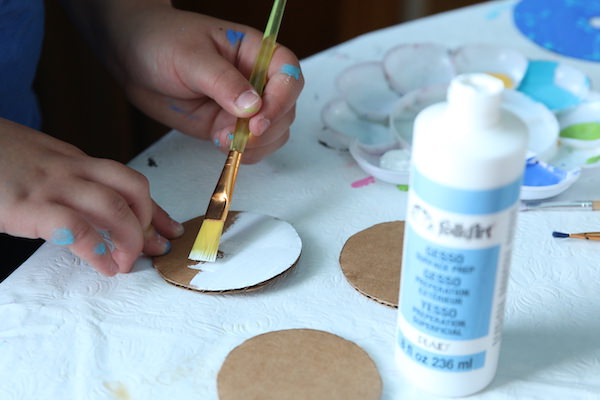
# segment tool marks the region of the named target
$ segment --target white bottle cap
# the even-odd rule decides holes
[[[448,107],[447,110],[447,116],[452,122],[458,126],[469,129],[479,129],[488,127],[494,125],[499,121],[500,115],[502,96],[504,85],[501,80],[490,75],[482,73],[474,73],[460,75],[454,78],[450,84],[447,94]]]

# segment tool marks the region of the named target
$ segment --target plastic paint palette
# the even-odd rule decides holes
[[[579,167],[600,167],[600,117],[590,122],[590,116],[600,116],[600,95],[596,101],[581,102],[590,98],[590,81],[581,71],[568,65],[552,61],[538,60],[529,61],[517,51],[499,46],[484,44],[469,44],[453,50],[437,43],[411,43],[392,47],[385,55],[382,61],[362,62],[348,67],[337,76],[336,85],[341,97],[331,101],[322,109],[321,118],[331,136],[345,148],[349,149],[352,156],[363,170],[379,180],[396,184],[408,183],[409,170],[405,152],[410,150],[414,120],[418,113],[428,106],[445,100],[448,82],[459,73],[484,72],[501,79],[507,89],[503,96],[503,108],[518,116],[528,128],[530,137],[528,148],[546,167],[564,171],[559,183],[522,188],[524,198],[536,199],[549,197],[565,190],[579,177]]]

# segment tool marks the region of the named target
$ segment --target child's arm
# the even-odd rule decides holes
[[[223,151],[227,152],[236,117],[251,117],[250,128],[254,136],[248,145],[243,162],[256,162],[284,144],[289,136],[289,128],[295,116],[295,104],[303,86],[303,79],[296,56],[284,46],[278,46],[273,56],[263,97],[258,97],[248,81],[249,76],[260,47],[262,33],[252,28],[199,14],[173,9],[166,0],[64,0],[80,27],[117,78],[123,84],[131,101],[148,115],[171,127],[191,135],[214,142]]]
[[[68,246],[73,252],[88,262],[105,275],[113,275],[118,272],[128,272],[141,252],[151,255],[163,254],[170,248],[167,238],[173,238],[182,234],[182,227],[168,216],[166,212],[156,205],[151,199],[146,178],[139,173],[117,162],[89,157],[76,148],[42,133],[0,118],[0,231],[16,236],[31,238],[42,238],[55,244]],[[111,252],[96,229],[108,231],[116,248]]]

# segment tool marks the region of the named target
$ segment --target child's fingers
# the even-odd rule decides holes
[[[115,161],[104,159],[87,159],[85,165],[82,165],[83,172],[82,177],[89,181],[94,182],[104,185],[113,190],[125,199],[129,209],[131,209],[139,221],[140,226],[145,227],[150,225],[152,218],[154,205],[150,195],[149,183],[146,177],[142,174],[122,164]],[[122,204],[118,200],[113,198],[116,206],[122,207]],[[112,199],[103,199],[109,201]]]
[[[261,98],[251,85],[246,77],[229,61],[222,57],[217,53],[211,54],[209,58],[199,52],[189,55],[178,71],[184,84],[200,95],[206,95],[211,98],[229,113],[238,117],[248,117],[254,114],[261,108],[262,102]]]
[[[289,138],[289,130],[286,130],[283,135],[279,136],[275,141],[268,144],[264,146],[249,148],[243,153],[241,161],[245,164],[252,164],[256,163],[275,151],[281,147],[286,143]]]
[[[171,218],[168,213],[157,204],[153,200],[153,209],[152,224],[158,233],[166,237],[171,239],[179,237],[184,234],[184,229],[183,225]]]
[[[93,171],[102,171],[102,173],[94,172],[90,174],[92,178],[114,190],[125,199],[131,209],[137,217],[143,230],[143,242],[142,251],[149,255],[161,255],[170,249],[170,242],[165,238],[174,238],[180,236],[183,232],[183,227],[177,222],[171,219],[168,214],[153,201],[150,196],[148,179],[140,173],[123,165],[106,160],[98,160],[106,166],[102,168],[95,167]],[[86,212],[93,212],[92,209]]]
[[[304,86],[304,79],[300,69],[299,62],[292,52],[281,46],[277,48],[270,66],[269,78],[263,92],[263,105],[259,113],[252,117],[250,121],[250,129],[254,136],[261,136],[269,127],[275,121],[280,118],[293,108]]]
[[[64,189],[57,201],[79,213],[97,228],[108,231],[115,246],[113,257],[119,266],[120,272],[127,272],[132,268],[133,264],[140,254],[144,245],[144,236],[143,226],[133,210],[132,206],[123,195],[102,184],[83,180],[80,180]],[[162,249],[164,253],[166,239],[163,239]]]
[[[254,163],[259,161],[263,157],[282,146],[289,139],[289,128],[295,117],[295,109],[294,107],[283,116],[277,120],[271,125],[266,133],[258,137],[251,135],[247,145],[245,151],[245,158],[241,158],[243,163]],[[213,143],[222,151],[226,153],[229,151],[231,141],[233,140],[234,124],[230,126],[218,131],[213,134]],[[254,155],[250,155],[246,153],[254,153]],[[255,155],[261,154],[260,158]],[[260,151],[254,151],[260,148]]]
[[[104,275],[111,276],[119,272],[119,268],[112,256],[109,248],[100,235],[91,224],[74,211],[62,205],[50,203],[45,203],[34,207],[23,207],[17,211],[19,224],[29,232],[36,232],[33,236],[40,237],[53,244],[67,247],[75,254],[86,261]]]
[[[154,206],[154,210],[152,220],[152,224],[147,227],[144,232],[144,242],[143,253],[151,256],[166,254],[171,248],[171,243],[165,238],[170,238],[172,239],[181,236],[184,230],[183,225],[172,219],[163,209],[153,202]]]

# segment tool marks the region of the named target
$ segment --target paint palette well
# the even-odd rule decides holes
[[[521,200],[539,200],[553,197],[565,191],[580,177],[581,169],[575,168],[568,170],[561,169],[532,157],[527,160],[524,176],[524,181],[521,190]]]
[[[395,146],[397,141],[394,135],[385,124],[375,122],[362,118],[353,111],[343,99],[334,99],[323,108],[321,115],[322,120],[325,126],[337,137],[340,142],[344,143],[348,146],[355,140],[359,142],[365,150],[376,153],[384,151]]]
[[[583,102],[590,92],[590,80],[585,74],[573,66],[563,63],[547,60],[531,60],[528,65],[527,71],[518,89],[534,100],[543,104],[552,111],[557,112],[565,110],[574,107]]]
[[[337,78],[336,85],[343,98],[350,108],[360,117],[377,122],[386,123],[391,108],[398,98],[398,94],[393,91],[389,86],[385,78],[382,64],[379,62],[366,62],[353,65],[340,73]]]
[[[600,148],[600,99],[593,101],[587,101],[572,109],[559,114],[558,119],[560,126],[560,141],[565,145],[580,149],[587,149]]]
[[[165,255],[154,257],[153,264],[162,277],[168,282],[178,286],[202,292],[230,292],[251,290],[261,287],[293,267],[299,259],[302,243],[294,228],[289,223],[270,216],[248,212],[237,212],[231,211],[228,216],[221,239],[217,260],[212,263],[197,262],[187,259],[202,222],[202,217],[195,218],[184,223],[185,233],[182,237],[172,241],[171,251]]]
[[[452,79],[456,74],[456,70],[452,61],[450,49],[441,44],[428,42],[420,43],[401,44],[392,48],[384,55],[383,62],[383,68],[390,87],[399,94],[402,95],[417,89],[432,86],[445,85],[449,84]]]
[[[527,58],[519,52],[510,48],[488,44],[479,43],[466,45],[459,48],[455,51],[452,58],[458,74],[483,72],[499,78],[503,81],[505,88],[512,89],[518,87],[526,72],[528,63]]]
[[[562,169],[568,170],[576,168],[595,168],[600,167],[600,148],[578,148],[560,144],[556,154],[549,162],[549,163]]]
[[[382,181],[395,184],[408,184],[410,170],[408,160],[407,161],[405,169],[398,170],[382,167],[381,161],[383,156],[390,151],[398,150],[403,148],[399,144],[392,148],[385,149],[387,151],[375,152],[366,151],[359,141],[355,140],[351,144],[349,149],[352,156],[358,164],[365,172]]]

